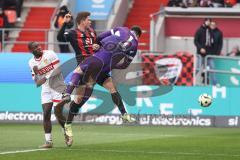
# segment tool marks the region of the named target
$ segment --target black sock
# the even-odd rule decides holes
[[[120,111],[122,115],[126,113],[127,113],[123,104],[122,99],[119,93],[117,92],[111,94],[113,102],[118,106],[118,108]]]
[[[71,102],[70,107],[69,116],[68,114],[67,122],[65,123],[70,124],[71,124],[73,120],[74,116],[78,114],[79,110],[86,102],[90,97],[92,93],[93,89],[92,87],[86,87],[85,90],[83,98],[79,104],[78,104],[73,101]]]
[[[70,104],[70,108],[66,123],[69,124],[71,124],[75,115],[78,113],[79,109],[78,104],[76,104],[73,100]]]
[[[79,108],[81,108],[91,96],[93,91],[93,87],[86,87],[84,93],[83,97],[80,103],[78,104]]]

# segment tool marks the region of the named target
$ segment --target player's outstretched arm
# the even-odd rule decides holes
[[[112,32],[113,28],[111,31],[107,31],[102,33],[97,36],[97,43],[100,44],[102,44],[100,42],[105,38],[109,36],[111,36],[113,31]]]
[[[65,23],[64,23],[59,31],[57,35],[57,40],[60,41],[66,41],[65,35],[64,35],[66,28],[67,24]]]
[[[64,22],[62,26],[57,35],[57,40],[62,42],[66,42],[69,41],[68,36],[68,34],[65,34],[65,31],[68,27],[69,23],[71,23],[71,16],[72,18],[71,14],[66,14],[64,18]]]

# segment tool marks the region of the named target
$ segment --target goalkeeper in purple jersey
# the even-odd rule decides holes
[[[89,98],[91,96],[94,84],[105,75],[113,69],[124,69],[128,67],[132,61],[137,52],[138,44],[138,39],[141,35],[142,32],[140,27],[134,25],[130,30],[126,27],[117,27],[101,34],[97,38],[98,43],[101,45],[101,49],[91,56],[87,58],[81,63],[78,66],[73,72],[70,83],[67,88],[66,93],[63,94],[63,99],[66,103],[70,101],[70,95],[73,91],[75,87],[76,87],[80,84],[86,85],[85,90],[81,104],[83,105]],[[71,125],[74,116],[78,111],[79,109],[70,108],[69,115],[67,121],[65,125],[65,129],[70,132],[69,136],[72,136]],[[127,114],[122,115],[122,119],[130,122],[135,120]]]
[[[75,87],[79,85],[79,81],[80,82],[86,85],[92,90],[93,86],[97,79],[101,78],[101,74],[110,72],[113,69],[123,69],[127,68],[133,59],[136,54],[138,45],[138,39],[141,35],[141,31],[140,27],[134,26],[130,30],[126,27],[117,27],[109,31],[103,33],[99,35],[98,40],[101,45],[101,49],[92,56],[83,61],[74,71],[71,80],[70,85],[68,85],[65,96],[67,101]],[[92,92],[88,92],[88,96],[84,95],[84,97],[88,97],[88,99]]]
[[[134,30],[129,30],[128,28],[124,27],[118,27],[110,31],[102,33],[98,38],[98,39],[101,44],[102,48],[91,57],[87,59],[76,69],[77,73],[73,75],[71,83],[74,87],[76,81],[80,81],[78,80],[80,79],[84,82],[82,83],[87,83],[91,80],[95,82],[98,78],[101,78],[101,74],[110,72],[113,69],[123,69],[127,68],[133,59],[136,54],[138,45],[138,40],[139,34],[135,33]],[[76,74],[76,77],[81,77],[81,78],[74,78]],[[79,76],[81,74],[84,76]]]
[[[75,87],[79,84],[79,81],[87,85],[91,85],[91,86],[95,83],[98,78],[101,78],[101,74],[110,72],[113,69],[123,69],[127,68],[133,59],[137,52],[138,43],[138,39],[141,34],[141,30],[138,26],[133,26],[130,31],[127,27],[117,27],[109,31],[103,33],[99,35],[98,40],[101,45],[101,49],[92,56],[83,61],[74,71],[71,80],[70,84],[67,89],[66,94],[70,95]]]

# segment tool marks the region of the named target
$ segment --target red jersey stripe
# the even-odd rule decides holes
[[[94,51],[93,51],[93,44],[91,45],[91,47],[88,47],[88,49],[91,55],[94,54]],[[87,35],[87,37],[91,37],[91,35],[90,35],[90,31],[86,31],[86,35]],[[92,42],[92,43],[94,43]]]
[[[57,60],[53,62],[52,61],[52,65],[55,65],[59,63],[61,61]]]
[[[97,37],[96,33],[93,28],[89,28],[90,31],[94,33],[94,35],[93,39],[94,39],[93,43],[96,43]]]
[[[52,102],[57,102],[57,103],[62,101],[60,100],[53,99]]]
[[[83,56],[87,56],[86,49],[85,51],[83,40],[81,36],[82,33],[78,30],[77,31],[77,37],[78,45],[81,51]]]

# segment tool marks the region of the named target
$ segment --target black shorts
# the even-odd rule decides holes
[[[100,73],[100,74],[97,79],[96,83],[100,85],[101,86],[103,86],[104,81],[108,79],[110,77],[111,77],[109,73]]]
[[[96,83],[100,85],[101,86],[103,86],[104,81],[108,79],[110,77],[111,77],[109,73],[107,73],[103,72],[99,74],[97,78]],[[78,65],[84,61],[85,59],[89,57],[89,56],[86,57],[82,56],[78,56],[76,57],[78,64]],[[82,78],[79,82],[79,85],[84,85]]]
[[[96,83],[100,85],[101,86],[103,86],[103,84],[105,81],[106,80],[110,77],[111,77],[109,73],[100,73],[100,74],[97,78]],[[80,79],[79,83],[77,84],[80,85],[84,85],[85,83],[84,84],[83,79]]]

